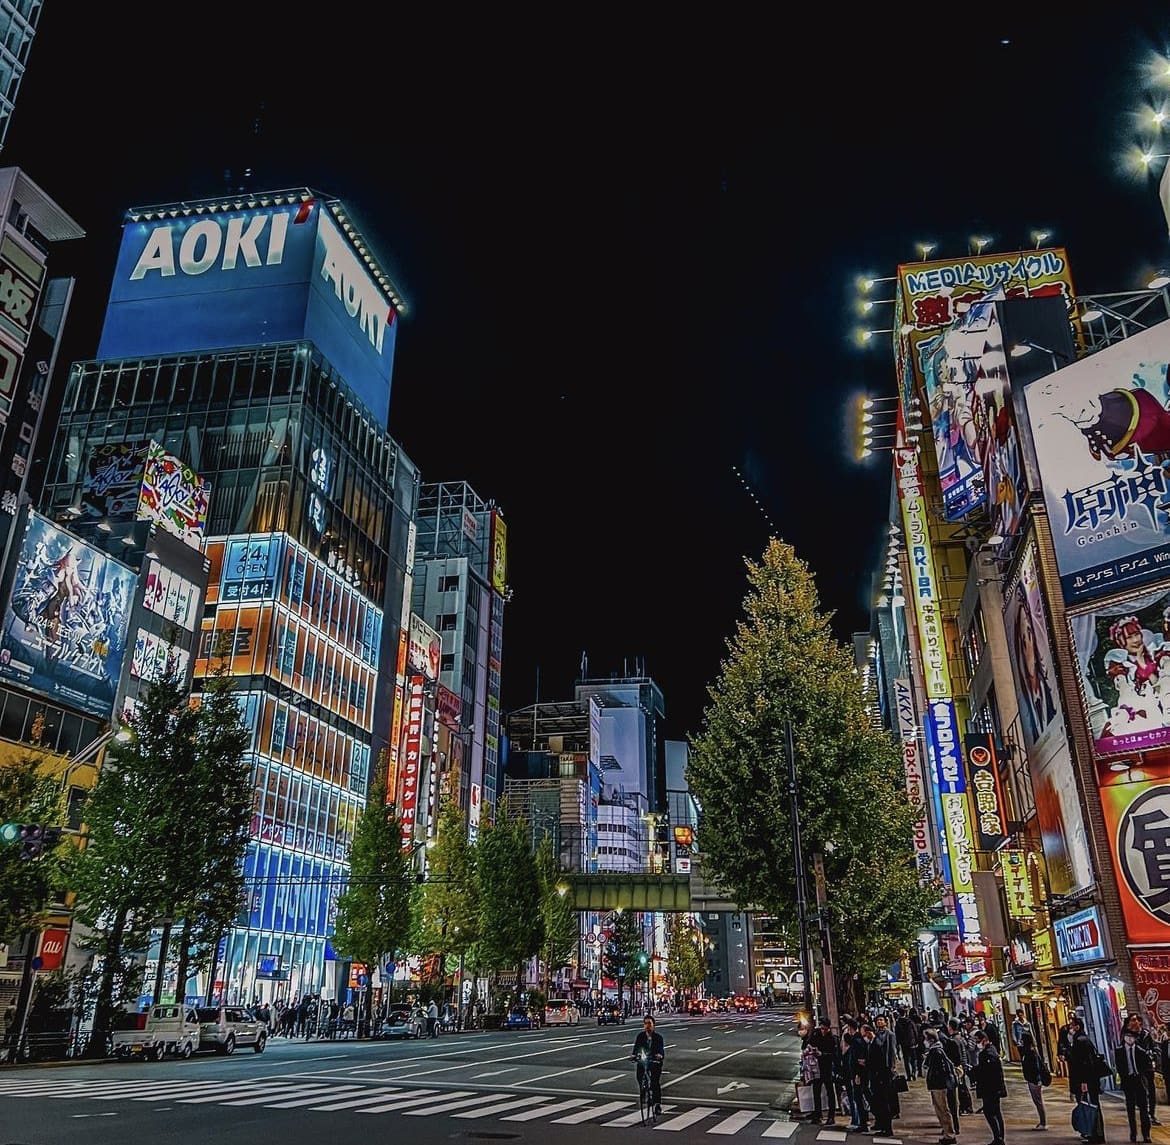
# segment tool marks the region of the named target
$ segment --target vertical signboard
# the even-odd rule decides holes
[[[913,823],[912,847],[921,882],[929,881],[934,875],[934,869],[927,812],[927,799],[910,680],[896,677],[893,682],[894,703],[901,745],[908,800],[911,806],[920,810],[920,815]]]
[[[965,742],[968,770],[968,778],[974,809],[975,822],[980,850],[995,851],[1007,841],[1004,807],[994,737],[987,733],[970,733],[965,736]]]
[[[506,543],[506,524],[498,511],[493,511],[491,515],[491,581],[493,589],[502,596],[506,594],[507,544]]]
[[[1035,903],[1032,887],[1031,873],[1025,852],[1018,850],[1003,850],[1001,854],[1001,867],[1009,917],[1019,920],[1029,920],[1035,916]]]
[[[407,660],[408,671],[421,674],[431,681],[438,680],[441,665],[442,643],[438,632],[415,614],[411,612],[409,620],[409,630]]]
[[[419,786],[421,778],[421,766],[424,713],[424,678],[420,675],[413,675],[409,678],[405,720],[405,736],[400,775],[398,804],[402,835],[403,851],[409,851],[413,845],[415,824],[419,803]]]

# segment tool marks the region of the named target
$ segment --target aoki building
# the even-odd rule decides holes
[[[193,665],[197,691],[213,647],[225,649],[249,726],[256,790],[252,838],[246,859],[246,900],[205,981],[169,984],[164,993],[208,995],[245,1003],[335,989],[327,940],[347,871],[346,857],[374,763],[389,741],[409,528],[420,490],[417,470],[386,430],[400,296],[339,202],[307,188],[235,199],[176,203],[128,212],[96,358],[71,367],[40,506],[45,516],[122,560],[148,542],[140,524],[123,519],[108,491],[117,459],[154,443],[200,476],[208,488],[203,548],[209,568]]]

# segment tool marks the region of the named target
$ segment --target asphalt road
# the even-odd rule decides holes
[[[167,1145],[213,1139],[218,1145],[316,1145],[406,1132],[411,1142],[483,1140],[577,1144],[602,1133],[641,1132],[630,1047],[642,1023],[634,1017],[623,1025],[599,1027],[589,1018],[576,1027],[447,1035],[436,1039],[387,1042],[272,1040],[262,1055],[245,1048],[229,1058],[202,1053],[187,1061],[74,1063],[0,1068],[0,1145]],[[662,1114],[655,1128],[683,1138],[721,1137],[815,1139],[818,1130],[789,1121],[786,1112],[799,1052],[792,1012],[788,1010],[702,1018],[664,1016],[657,1022],[666,1044]]]

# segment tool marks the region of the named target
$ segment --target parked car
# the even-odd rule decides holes
[[[529,1029],[538,1028],[540,1024],[540,1017],[532,1011],[521,1008],[513,1008],[506,1017],[503,1025],[505,1029]]]
[[[169,1053],[187,1059],[200,1047],[201,1038],[200,1023],[195,1008],[177,1004],[159,1004],[142,1013],[128,1013],[116,1017],[111,1039],[113,1053],[119,1058],[137,1058],[160,1061]]]
[[[580,1011],[576,1004],[569,998],[551,998],[545,1007],[544,1022],[546,1026],[559,1025],[577,1026],[580,1021]]]
[[[200,1038],[199,1049],[204,1050],[214,1050],[217,1054],[230,1055],[239,1047],[250,1046],[256,1054],[264,1051],[268,1036],[268,1027],[247,1008],[230,1007],[201,1007],[196,1010],[200,1026]]]
[[[617,1003],[605,1002],[599,1005],[597,1009],[597,1025],[618,1024],[624,1024],[625,1020],[624,1010]]]
[[[688,1002],[686,1012],[690,1015],[700,1016],[706,1014],[708,1009],[707,1001],[704,999],[693,998]]]
[[[382,1038],[421,1038],[425,1030],[425,1016],[421,1010],[417,1008],[401,1008],[391,1011],[381,1024],[377,1035]]]

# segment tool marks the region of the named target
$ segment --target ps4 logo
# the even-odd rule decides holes
[[[178,272],[192,276],[200,275],[218,265],[224,271],[234,270],[240,263],[248,267],[280,265],[284,256],[286,239],[291,215],[287,212],[229,218],[225,222],[208,216],[176,231],[173,225],[159,225],[152,230],[130,276],[131,281],[142,280],[153,271],[165,278],[174,277]]]

